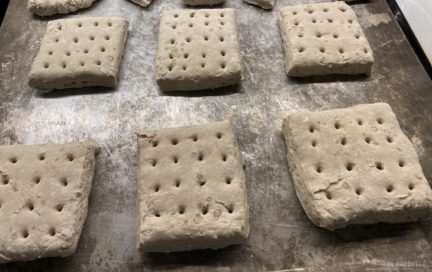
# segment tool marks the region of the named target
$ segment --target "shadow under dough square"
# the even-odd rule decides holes
[[[374,59],[371,48],[358,22],[356,15],[350,6],[343,2],[338,2],[313,4],[283,7],[278,11],[279,23],[282,37],[285,56],[287,74],[290,76],[306,76],[336,74],[370,74]]]
[[[236,27],[235,10],[227,7],[227,9],[173,10],[163,12],[161,19],[156,62],[156,80],[162,91],[181,91],[209,89],[238,84],[242,78],[242,71],[240,50]]]
[[[204,125],[161,129],[157,131],[146,131],[138,134],[138,248],[145,252],[161,252],[184,251],[209,248],[219,248],[244,242],[249,232],[249,217],[246,190],[245,177],[237,143],[234,133],[229,121],[224,121]]]
[[[393,223],[413,221],[428,218],[432,213],[432,191],[423,173],[418,157],[412,144],[402,131],[395,115],[389,105],[384,103],[359,105],[350,108],[313,112],[299,112],[290,114],[283,122],[283,132],[287,145],[289,167],[298,198],[309,218],[318,226],[332,230],[354,224],[365,224],[383,222]]]
[[[29,77],[29,85],[35,88],[44,89],[54,89],[75,88],[93,86],[115,87],[118,80],[118,74],[122,57],[127,34],[128,24],[127,20],[119,17],[89,17],[85,18],[63,19],[48,22],[47,30],[44,37],[39,51],[32,66]]]
[[[90,193],[95,167],[95,156],[99,149],[97,142],[89,140],[81,142],[74,142],[62,144],[21,145],[0,146],[0,263],[15,261],[31,260],[45,257],[68,256],[74,253],[87,215],[88,199]]]

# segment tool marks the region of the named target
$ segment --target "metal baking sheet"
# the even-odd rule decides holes
[[[432,222],[389,225],[356,226],[332,232],[315,227],[307,218],[298,201],[287,168],[285,144],[281,132],[281,121],[288,113],[302,109],[319,110],[382,101],[390,104],[398,116],[403,130],[413,142],[418,152],[426,177],[432,182],[432,126],[432,84],[396,23],[384,0],[355,1],[354,9],[374,51],[376,62],[371,76],[345,76],[297,79],[290,79],[286,76],[280,35],[276,19],[277,8],[290,4],[316,2],[310,1],[277,0],[276,7],[269,12],[239,1],[228,0],[224,6],[236,8],[245,75],[242,85],[204,92],[165,94],[159,91],[154,80],[154,62],[160,12],[164,10],[183,7],[180,0],[170,1],[155,0],[147,10],[125,0],[100,0],[88,9],[71,14],[46,18],[33,17],[26,9],[26,0],[12,0],[0,31],[0,144],[54,142],[59,143],[92,137],[103,146],[97,161],[97,169],[93,185],[88,215],[76,253],[67,258],[50,258],[34,261],[0,265],[0,271],[142,271],[159,270],[182,271],[342,271],[389,271],[395,270],[426,271],[432,269]],[[144,129],[206,123],[231,118],[239,142],[246,173],[250,210],[251,233],[247,243],[215,251],[211,250],[166,254],[139,254],[136,249],[136,132]],[[125,16],[130,23],[125,55],[121,67],[120,84],[116,89],[94,88],[63,90],[44,94],[30,88],[27,83],[30,66],[38,50],[48,19],[107,15]]]

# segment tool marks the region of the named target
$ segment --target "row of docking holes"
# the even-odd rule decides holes
[[[347,162],[345,166],[347,171],[351,172],[352,171],[354,170],[355,164],[356,163],[351,162]],[[323,167],[320,163],[316,165],[315,169],[318,174],[320,174],[324,172],[324,168]],[[375,162],[375,166],[377,170],[382,171],[384,170],[384,164],[381,162]],[[397,164],[400,168],[404,168],[406,166],[406,162],[402,159],[398,161]]]
[[[30,233],[28,229],[23,229],[20,234],[23,239],[27,239],[30,235]],[[52,236],[53,237],[55,236],[57,232],[55,227],[50,227],[48,230],[48,235]],[[40,233],[38,232],[36,236],[36,237],[40,237]]]
[[[172,37],[169,41],[169,45],[170,44],[172,45],[176,43],[176,40],[173,38]],[[208,35],[204,35],[202,38],[203,40],[207,42],[210,39]],[[192,38],[191,37],[187,37],[186,39],[185,37],[185,41],[188,43],[192,42]],[[223,36],[219,36],[218,40],[221,42],[224,42],[225,40],[225,38]]]
[[[68,64],[64,61],[60,63],[60,67],[64,68],[63,69],[67,68]],[[44,68],[47,69],[51,66],[49,62],[44,62],[43,65]],[[83,61],[80,61],[78,67],[83,67],[87,64]],[[97,60],[93,63],[98,66],[102,65],[102,62],[99,60]],[[99,50],[102,52],[106,52],[106,48],[101,46]],[[85,54],[89,54],[89,50],[84,48],[82,52]],[[71,56],[71,52],[70,51],[66,51],[65,54],[67,57]],[[52,55],[54,54],[53,50],[49,50],[48,53],[48,55]]]
[[[159,184],[155,184],[153,187],[153,191],[156,193],[160,192],[162,189],[161,185]],[[202,179],[198,179],[197,184],[201,187],[203,187],[207,182],[206,180],[201,178]],[[228,185],[232,184],[233,180],[233,178],[228,176],[226,177],[225,178],[225,183]],[[174,185],[176,188],[180,188],[181,184],[181,180],[179,179],[175,179],[174,181]]]
[[[71,153],[67,153],[65,157],[65,160],[71,162],[75,160],[75,156]],[[39,153],[36,158],[40,161],[45,161],[46,157],[45,153]],[[12,155],[9,159],[9,162],[13,164],[15,164],[19,162],[17,157],[13,156]]]
[[[334,127],[337,131],[338,130],[342,128],[342,124],[338,121],[334,123]],[[316,132],[317,131],[315,126],[310,124],[309,128],[309,132],[312,134]],[[340,144],[344,146],[348,144],[348,141],[346,137],[344,137],[340,140]],[[367,144],[371,144],[372,142],[372,137],[368,136],[366,136],[364,140]],[[389,135],[389,136],[386,137],[386,141],[389,143],[393,143],[394,141],[393,137]],[[385,123],[384,122],[383,118],[377,118],[376,121],[379,125],[383,125]],[[357,123],[359,126],[363,126],[365,122],[361,119],[357,119]],[[312,140],[311,144],[312,146],[313,147],[317,147],[318,143],[317,140]]]
[[[199,152],[197,158],[198,161],[203,161],[204,159],[204,154],[201,152]],[[155,159],[151,159],[150,162],[152,167],[156,167],[157,163],[158,165],[158,160]],[[172,156],[172,160],[174,164],[178,164],[179,162],[179,157],[177,156]],[[228,155],[226,154],[222,154],[221,157],[221,161],[226,162],[228,159]]]
[[[1,176],[0,185],[7,185],[11,182],[8,176],[7,175],[3,175]],[[67,178],[65,177],[63,177],[59,179],[59,184],[63,186],[64,187],[68,186],[69,182]],[[42,180],[41,176],[37,175],[32,178],[32,182],[37,185],[38,184],[42,181]]]
[[[113,26],[112,22],[107,22],[106,24],[102,24],[97,21],[96,21],[89,25],[92,26],[97,27],[107,25],[105,26],[111,27]],[[81,22],[79,22],[75,25],[79,28],[83,27],[84,24]],[[56,30],[63,30],[63,26],[59,24],[56,28],[58,29]]]
[[[308,7],[302,10],[303,11],[308,14],[314,14],[315,12],[319,12],[320,10],[317,10],[313,8]],[[338,7],[338,10],[343,13],[344,13],[348,10],[345,7],[341,6],[342,7]],[[327,7],[325,7],[321,9],[322,12],[326,13],[330,11],[331,10]],[[300,13],[299,11],[294,10],[293,12],[292,10],[292,15],[294,15],[294,16]]]
[[[297,27],[301,25],[301,21],[299,20],[294,20],[293,22],[293,26]],[[319,21],[322,22],[327,22],[331,24],[335,23],[334,22],[334,19],[330,18],[326,19],[328,20]],[[353,19],[349,19],[347,20],[348,24],[353,24],[354,22],[354,20]],[[318,23],[317,19],[314,18],[310,21],[314,24]]]
[[[190,14],[189,12],[189,18],[197,18],[195,12],[191,12]],[[225,17],[225,13],[224,12],[220,12],[218,17],[223,18]],[[209,18],[210,17],[210,13],[206,12],[203,14],[205,18]],[[173,17],[177,19],[178,17],[179,19],[179,14],[174,12]]]
[[[328,52],[328,50],[323,46],[321,46],[318,48],[319,52],[324,53]],[[306,51],[306,47],[302,46],[301,46],[297,48],[297,49],[299,53],[302,53]],[[340,54],[344,54],[346,52],[344,48],[343,47],[339,47],[337,50]],[[362,51],[365,54],[369,53],[369,52],[368,48],[363,48]]]
[[[175,146],[175,145],[179,144],[179,140],[176,138],[172,138],[170,141],[171,144]],[[195,134],[193,134],[190,138],[193,142],[197,142],[199,139],[199,137]],[[221,139],[224,137],[223,133],[219,132],[218,131],[215,135],[216,138],[220,140]],[[153,140],[152,142],[151,140],[152,147],[158,147],[159,143],[159,141]]]
[[[364,188],[359,187],[354,190],[355,194],[359,196],[363,194],[365,192]],[[388,193],[392,193],[395,189],[396,188],[392,185],[390,184],[385,187],[385,191]],[[334,197],[331,192],[327,191],[325,193],[327,199],[330,200],[334,199]],[[408,183],[408,188],[410,191],[414,190],[414,185],[415,184],[411,183],[409,185]],[[376,190],[375,188],[371,189],[375,192]]]
[[[209,213],[209,209],[208,205],[201,205],[197,208],[199,209],[201,214],[203,215],[207,215]],[[179,205],[177,209],[177,213],[181,215],[184,215],[186,212],[186,206],[184,205]],[[225,207],[229,214],[232,214],[234,211],[234,206],[235,205],[231,204],[226,206]],[[153,210],[153,215],[156,217],[161,217],[162,215],[162,213],[158,210]]]
[[[206,59],[207,55],[206,53],[202,53],[201,56],[203,60],[203,62],[201,62],[201,66],[203,69],[207,66],[206,65],[204,61]],[[220,64],[220,68],[224,69],[226,68],[226,64],[225,62],[221,62]],[[174,64],[170,63],[168,67],[169,72],[170,70],[171,72],[174,67]],[[221,49],[220,54],[223,58],[226,54],[226,51]],[[184,53],[183,56],[184,59],[188,59],[189,58],[189,54],[188,53]],[[174,59],[174,55],[173,54],[169,54],[169,59],[172,60]],[[187,70],[187,66],[183,64],[182,68],[185,72]]]
[[[189,28],[194,28],[192,27],[197,26],[193,23],[191,21],[188,25]],[[172,24],[171,27],[174,31],[175,30],[177,29],[177,25],[176,24]],[[212,23],[208,21],[204,21],[204,25],[206,26],[210,26],[210,23]],[[225,26],[225,22],[224,21],[220,21],[219,24],[223,26],[224,24]]]

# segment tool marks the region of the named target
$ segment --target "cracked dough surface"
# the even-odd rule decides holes
[[[29,85],[35,88],[42,89],[53,89],[76,88],[94,86],[114,87],[117,83],[121,60],[127,35],[128,23],[126,19],[119,17],[86,17],[82,18],[66,19],[55,20],[48,22],[47,30],[41,44],[38,54],[35,59],[29,75]]]
[[[358,22],[356,15],[350,6],[343,2],[338,2],[311,4],[307,5],[289,6],[281,8],[278,13],[279,23],[282,37],[285,56],[287,74],[290,76],[304,76],[338,74],[370,74],[374,59],[371,47]]]
[[[235,10],[231,8],[225,9],[205,9],[193,10],[189,9],[164,11],[161,18],[156,63],[156,80],[162,91],[181,91],[210,89],[237,84],[242,80],[242,71],[240,50],[236,27]]]
[[[204,125],[146,131],[138,134],[138,240],[138,248],[143,251],[158,252],[184,251],[188,250],[210,248],[219,248],[243,242],[247,238],[249,231],[249,224],[245,177],[235,136],[228,120]]]
[[[31,260],[43,257],[68,256],[74,253],[87,215],[88,199],[90,193],[95,167],[95,156],[99,149],[98,144],[94,141],[89,140],[82,142],[73,142],[65,144],[21,145],[0,146],[0,263],[21,260]]]
[[[29,11],[40,16],[47,16],[55,14],[64,14],[76,11],[77,10],[90,7],[95,0],[29,0],[28,7]]]
[[[396,223],[423,219],[431,216],[432,200],[432,191],[424,175],[413,145],[401,130],[397,119],[390,106],[384,103],[359,105],[351,108],[329,110],[320,112],[299,112],[291,114],[283,121],[283,132],[287,145],[288,163],[298,197],[305,211],[312,222],[321,227],[332,230],[352,224],[364,224],[380,222]]]

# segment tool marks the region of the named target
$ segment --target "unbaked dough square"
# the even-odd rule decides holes
[[[157,131],[150,130],[138,134],[138,220],[139,224],[138,233],[138,248],[145,252],[167,252],[209,248],[219,248],[234,244],[242,243],[247,237],[249,232],[249,217],[246,190],[245,177],[237,143],[234,133],[229,121],[224,121],[205,125],[161,129]]]
[[[87,215],[88,199],[91,189],[95,166],[95,156],[99,149],[98,145],[95,141],[90,140],[81,142],[74,142],[62,144],[21,145],[0,146],[0,263],[22,260],[31,260],[44,257],[69,256],[75,252],[82,228]]]
[[[432,215],[432,191],[423,173],[418,157],[412,144],[402,131],[395,115],[389,105],[384,103],[359,105],[350,108],[313,112],[299,112],[290,114],[283,122],[283,132],[287,145],[289,167],[298,198],[311,221],[321,227],[332,230],[354,224],[365,224],[381,222],[396,223],[424,219]]]
[[[240,51],[236,28],[235,9],[226,9],[175,10],[166,11],[162,15],[160,25],[159,42],[156,63],[156,77],[158,85],[163,91],[211,89],[231,85],[238,84],[242,78],[242,71]]]
[[[36,88],[43,89],[54,89],[75,88],[91,86],[96,86],[113,87],[117,84],[120,65],[123,54],[124,46],[127,35],[128,20],[118,17],[90,17],[86,18],[62,19],[48,22],[47,30],[42,42],[39,52],[35,59],[30,72],[29,79],[29,85]]]
[[[81,1],[73,0],[28,0],[28,7],[29,11],[37,15],[42,16],[47,16],[57,14],[64,14],[76,11],[77,10],[90,7],[95,0],[79,0]]]
[[[340,1],[338,2],[313,4],[285,7],[280,9],[278,16],[285,54],[286,66],[286,71],[289,76],[304,76],[338,74],[370,74],[374,59],[372,51],[368,41],[365,36],[354,12],[345,2]]]

